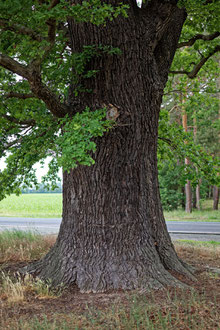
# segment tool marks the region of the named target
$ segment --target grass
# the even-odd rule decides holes
[[[166,220],[177,221],[186,221],[215,222],[220,222],[220,214],[219,210],[212,210],[212,206],[213,202],[212,200],[207,200],[203,202],[201,206],[201,211],[195,210],[194,209],[192,213],[186,213],[184,210],[180,209],[168,212],[166,211],[165,210],[164,215]]]
[[[47,194],[23,194],[19,196],[11,195],[6,198],[0,202],[0,217],[33,217],[46,218],[61,217],[62,211],[62,194],[56,193],[58,194],[49,193]]]
[[[36,298],[44,299],[47,298],[54,298],[60,296],[64,288],[61,286],[54,288],[52,287],[50,282],[46,283],[38,278],[34,278],[30,275],[26,275],[22,278],[18,276],[14,278],[2,272],[1,276],[2,286],[0,290],[1,296],[2,294],[9,304],[13,304],[19,302],[25,301],[26,295],[29,293],[34,294]]]
[[[19,196],[13,195],[9,196],[0,202],[0,217],[15,217],[52,218],[56,217],[61,218],[62,214],[62,194],[53,194],[50,193],[46,194],[23,194]],[[202,203],[202,211],[193,210],[193,212],[189,214],[182,210],[176,210],[169,212],[164,212],[165,218],[166,220],[177,221],[193,221],[220,222],[220,211],[212,211],[212,200],[207,200]]]
[[[131,297],[126,307],[114,305],[106,311],[98,311],[90,308],[80,316],[72,313],[65,315],[60,314],[56,315],[52,318],[45,315],[41,318],[35,317],[31,320],[22,320],[9,329],[31,330],[32,329],[62,330],[85,329],[89,330],[110,329],[119,329],[130,330],[141,329],[150,330],[173,329],[219,329],[217,324],[218,320],[218,314],[216,309],[214,309],[212,304],[206,304],[205,299],[198,298],[193,292],[189,299],[181,301],[177,299],[173,299],[168,296],[167,304],[166,306],[155,304],[154,297],[150,297],[151,302],[145,297]]]
[[[41,236],[35,232],[24,232],[16,230],[12,232],[7,231],[0,233],[0,262],[3,271],[0,276],[0,329],[21,330],[69,330],[76,329],[101,330],[107,329],[131,330],[141,329],[146,330],[175,329],[192,330],[220,329],[219,302],[220,304],[219,275],[211,272],[205,272],[199,275],[199,281],[192,290],[171,289],[154,291],[145,293],[131,292],[116,292],[105,294],[82,294],[78,292],[60,288],[53,290],[49,283],[44,283],[39,279],[28,276],[22,278],[13,276],[6,270],[10,266],[25,260],[30,261],[40,258],[54,243],[55,237]],[[181,257],[188,262],[194,262],[195,266],[205,265],[220,266],[220,246],[214,242],[198,242],[183,240],[179,240],[174,243],[177,251]],[[20,245],[25,253],[20,254],[18,249]],[[39,246],[41,246],[41,250],[39,254]]]
[[[27,261],[40,258],[48,251],[51,246],[55,241],[55,236],[46,236],[44,237],[37,233],[38,232],[14,230],[10,231],[6,230],[1,232],[0,233],[0,263],[10,262]]]
[[[202,248],[207,246],[208,247],[212,247],[219,246],[220,248],[220,242],[214,241],[197,241],[182,239],[180,239],[176,241],[178,245],[179,242],[181,245],[185,243],[186,244],[194,246],[202,247]]]

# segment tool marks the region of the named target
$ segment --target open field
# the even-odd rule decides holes
[[[11,195],[6,198],[0,202],[0,216],[7,216],[28,217],[51,218],[56,217],[54,218],[61,217],[62,211],[62,194],[58,193],[50,193],[46,194],[23,194],[19,196]]]
[[[61,217],[62,213],[62,194],[57,193],[55,194],[47,193],[49,194],[23,194],[19,196],[12,195],[1,201],[0,202],[0,216],[17,217],[49,218],[53,218]],[[169,212],[165,212],[165,216],[166,220],[189,221],[220,221],[220,211],[212,211],[212,200],[207,200],[202,203],[202,211],[194,210],[191,214],[187,214],[184,210],[177,210]]]
[[[220,329],[220,274],[216,273],[213,268],[220,267],[220,246],[212,242],[204,244],[200,242],[175,242],[176,249],[180,257],[197,268],[197,275],[198,282],[192,283],[181,277],[190,287],[184,290],[170,288],[149,292],[126,292],[122,290],[96,294],[80,293],[76,287],[51,289],[49,284],[44,283],[38,279],[14,277],[12,273],[32,260],[40,258],[54,243],[56,237],[47,237],[29,232],[25,234],[18,231],[0,233],[0,268],[1,272],[0,279],[1,284],[0,293],[0,329],[21,330],[39,330],[104,329],[121,329],[126,330],[141,329],[145,330],[176,329],[186,330],[191,329]],[[38,246],[43,246],[40,252]]]

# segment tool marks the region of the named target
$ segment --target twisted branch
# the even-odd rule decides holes
[[[215,33],[208,35],[198,34],[193,37],[187,41],[179,43],[177,46],[177,48],[181,48],[187,46],[191,46],[198,40],[210,41],[216,38],[220,35],[220,32],[216,31]]]

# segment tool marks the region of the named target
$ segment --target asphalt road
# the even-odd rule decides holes
[[[7,229],[9,230],[15,228],[15,229],[26,230],[35,230],[38,232],[42,234],[54,234],[58,233],[61,221],[61,219],[59,218],[25,218],[5,217],[0,217],[0,231]]]
[[[171,221],[167,221],[167,226],[172,238],[175,239],[186,239],[207,241],[214,240],[220,242],[220,222],[187,222]],[[40,233],[45,234],[54,234],[58,233],[61,220],[60,218],[26,218],[4,217],[0,217],[0,231],[7,229],[12,229],[14,228],[22,230],[35,230]]]

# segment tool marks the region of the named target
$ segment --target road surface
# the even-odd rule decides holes
[[[207,241],[216,241],[220,242],[220,222],[201,222],[171,221],[167,221],[167,227],[172,239],[186,239],[190,240]],[[216,235],[213,234],[216,233]]]
[[[175,239],[184,239],[197,240],[208,241],[212,240],[220,242],[220,222],[191,222],[167,221],[167,226],[172,238]],[[12,229],[14,228],[22,230],[35,230],[42,234],[54,234],[58,233],[61,221],[61,218],[26,218],[4,217],[0,217],[0,231],[7,229]]]
[[[59,218],[29,218],[9,217],[0,217],[0,231],[7,229],[9,230],[15,228],[15,229],[26,230],[35,230],[40,233],[43,234],[54,234],[58,233],[61,221],[61,219]]]

